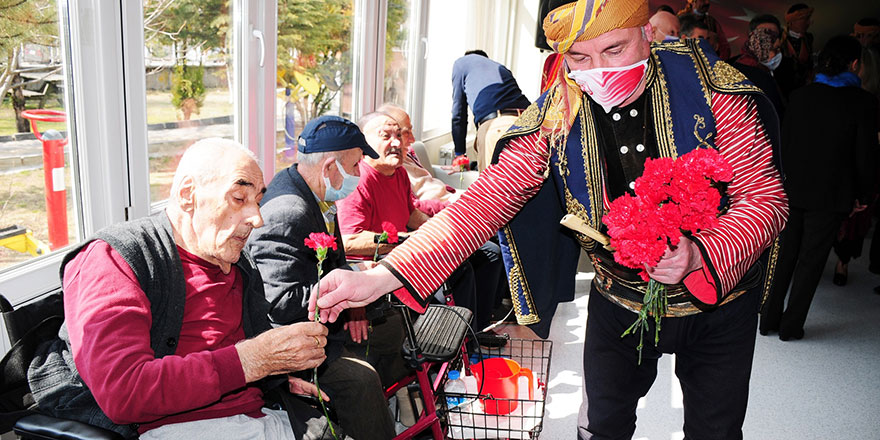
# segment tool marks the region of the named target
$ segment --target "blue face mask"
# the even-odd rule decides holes
[[[329,178],[325,176],[323,178],[325,185],[325,190],[324,201],[337,201],[346,197],[355,191],[359,182],[359,176],[350,175],[346,173],[339,161],[335,161],[336,166],[343,178],[342,186],[338,189],[333,187]]]
[[[772,71],[773,71],[779,66],[782,59],[782,55],[781,52],[777,52],[777,54],[773,57],[765,62],[762,62],[762,64]]]

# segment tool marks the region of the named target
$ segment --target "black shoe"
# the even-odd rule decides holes
[[[839,273],[835,272],[832,281],[834,285],[839,286],[845,286],[847,282],[847,274]]]
[[[778,324],[772,325],[768,324],[765,320],[764,315],[761,315],[759,326],[759,332],[762,336],[766,336],[772,332],[778,332],[779,328]]]
[[[873,292],[876,294],[880,294],[880,286],[876,286],[873,288]]]
[[[804,333],[803,328],[797,332],[791,333],[780,331],[779,335],[779,339],[782,341],[796,340],[800,340],[804,337]]]

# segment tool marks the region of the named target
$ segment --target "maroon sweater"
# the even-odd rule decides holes
[[[90,244],[64,268],[64,302],[66,321],[75,363],[80,375],[107,416],[117,424],[140,423],[139,433],[167,424],[244,414],[261,418],[262,394],[258,388],[246,386],[244,373],[234,344],[245,338],[242,326],[242,278],[236,266],[226,275],[218,267],[178,247],[187,284],[184,317],[177,349],[174,355],[156,359],[150,345],[151,312],[150,305],[133,272],[122,257],[105,242],[97,240]]]

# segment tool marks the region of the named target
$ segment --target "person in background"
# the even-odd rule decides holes
[[[522,93],[514,77],[508,68],[488,58],[487,54],[481,50],[467,51],[464,56],[454,62],[452,70],[453,103],[452,112],[452,135],[456,157],[465,154],[469,106],[474,117],[474,122],[478,129],[475,144],[477,155],[478,170],[483,171],[489,164],[498,138],[503,134],[530,103],[529,99]]]
[[[327,328],[317,322],[304,322],[271,328],[261,275],[244,248],[250,232],[263,225],[259,204],[266,189],[255,156],[237,142],[213,137],[196,142],[185,151],[175,173],[166,210],[153,216],[106,227],[68,253],[62,264],[66,332],[37,355],[29,370],[30,385],[40,409],[58,417],[75,419],[140,439],[218,438],[231,439],[271,438],[275,439],[330,438],[325,418],[302,401],[275,394],[281,384],[291,392],[318,395],[315,385],[288,374],[313,368],[324,362]],[[283,402],[287,412],[265,407],[272,396]]]
[[[403,150],[399,125],[392,117],[384,113],[374,112],[362,117],[359,123],[368,142],[381,156],[377,159],[368,158],[360,163],[361,180],[355,192],[339,203],[339,221],[346,252],[351,255],[374,256],[377,248],[373,238],[383,231],[383,222],[391,223],[402,237],[410,236],[410,231],[416,231],[430,218],[415,206],[407,174],[403,168]],[[456,305],[465,307],[474,312],[473,327],[478,332],[488,325],[499,295],[502,290],[503,265],[497,244],[485,241],[478,249],[472,250],[449,280]],[[378,254],[383,256],[393,249],[393,245],[384,244],[378,246]]]
[[[416,208],[432,216],[459,198],[463,191],[458,191],[432,176],[430,171],[423,167],[417,155],[413,150],[413,145],[416,141],[413,135],[410,117],[403,109],[394,104],[386,103],[378,108],[377,112],[385,113],[392,117],[399,124],[401,135],[401,148],[406,151],[403,164],[410,181],[412,192],[415,198],[414,203]]]
[[[880,106],[880,44],[863,47],[859,75],[861,82],[861,87],[875,98]],[[835,244],[835,252],[842,264],[848,255],[851,259],[860,256],[864,235],[861,239],[857,236],[850,236],[854,241],[847,241],[848,235],[844,233],[841,242]],[[880,274],[880,228],[875,225],[870,247],[868,269],[870,273]],[[879,213],[877,207],[877,198],[874,202],[866,211],[869,217],[876,217]],[[842,232],[862,232],[858,229],[864,229],[864,223],[860,223],[863,228],[846,229],[842,228]],[[880,139],[880,111],[878,111],[878,139]],[[874,293],[880,294],[880,285],[874,287]],[[880,182],[877,189],[880,190]],[[854,217],[860,217],[861,213]],[[857,218],[853,222],[860,221]]]
[[[778,67],[782,60],[781,45],[781,36],[777,31],[766,27],[757,27],[748,34],[747,40],[742,47],[740,56],[731,64],[762,90],[771,101],[780,118],[784,115],[784,104],[779,87],[773,77],[773,73]]]
[[[679,39],[680,27],[680,23],[678,17],[671,12],[663,11],[658,11],[651,17],[649,21],[653,27],[653,41],[657,42],[676,41]]]
[[[561,73],[552,89],[539,98],[500,141],[497,161],[486,170],[459,201],[440,212],[372,269],[362,272],[333,271],[322,282],[320,300],[314,294],[310,308],[319,307],[322,320],[333,320],[345,308],[356,307],[390,291],[413,309],[423,311],[432,292],[465,257],[500,229],[518,319],[546,338],[558,302],[572,300],[578,256],[587,250],[597,272],[590,291],[584,348],[584,392],[577,433],[581,439],[628,439],[634,435],[638,402],[655,381],[658,359],[665,353],[676,353],[676,370],[684,395],[684,438],[742,440],[760,302],[767,263],[759,260],[786,222],[788,204],[772,149],[778,138],[775,110],[759,89],[716,57],[703,41],[689,41],[682,44],[652,45],[648,0],[620,0],[598,4],[585,0],[551,11],[543,22],[548,44],[565,57],[568,70]],[[614,254],[586,235],[573,233],[558,224],[563,215],[571,214],[598,230],[608,202],[631,192],[648,158],[675,157],[702,147],[715,148],[735,171],[726,192],[731,204],[718,218],[719,224],[683,238],[676,248],[669,248],[649,276],[681,294],[669,296],[669,312],[663,319],[657,347],[647,339],[640,362],[638,335],[621,336],[642,309],[648,282],[614,261]],[[695,132],[695,115],[707,125]]]
[[[717,54],[718,48],[717,42],[713,38],[708,26],[705,22],[693,14],[686,14],[684,15],[679,15],[678,17],[680,21],[680,38],[685,40],[690,39],[702,39],[707,41]]]
[[[359,180],[359,166],[362,156],[379,157],[367,143],[357,125],[341,117],[325,115],[306,123],[297,141],[298,163],[277,172],[259,206],[265,225],[252,233],[248,241],[248,249],[261,273],[271,322],[275,327],[307,320],[307,301],[312,288],[318,281],[316,252],[304,243],[311,233],[324,233],[336,238],[337,250],[329,249],[322,266],[324,273],[347,265],[334,204],[354,191]],[[394,346],[398,354],[404,337],[398,321],[396,338],[387,331],[386,324],[371,327],[363,308],[349,309],[347,319],[330,326],[325,349],[327,358],[318,369],[319,382],[331,400],[340,424],[346,432],[355,433],[359,439],[387,439],[395,436],[394,425],[389,412],[380,410],[387,406],[382,381],[373,367],[345,349],[344,345],[349,338],[356,343],[369,339]],[[378,338],[369,333],[370,327],[382,334]]]
[[[792,72],[790,78],[780,78],[780,85],[783,95],[786,100],[792,91],[805,85],[812,80],[813,72],[813,35],[807,31],[812,22],[813,9],[805,4],[799,3],[791,6],[785,15],[786,31],[783,37],[783,56],[792,60]]]
[[[731,49],[725,33],[722,27],[716,18],[709,14],[710,0],[688,0],[687,5],[677,14],[680,18],[685,15],[690,14],[694,15],[700,21],[704,23],[709,34],[706,38],[710,40],[716,48],[716,52],[722,60],[727,60],[731,55]]]
[[[853,31],[852,36],[858,39],[863,47],[867,47],[880,44],[880,21],[876,18],[870,17],[861,19],[853,25]]]
[[[782,235],[782,244],[777,271],[777,276],[761,317],[760,331],[764,336],[777,330],[780,341],[796,340],[804,337],[804,327],[810,306],[834,240],[844,219],[865,209],[873,199],[877,174],[877,99],[859,87],[860,80],[857,74],[862,51],[859,41],[850,36],[838,36],[830,39],[819,55],[815,82],[792,92],[782,127],[785,186],[789,199],[790,211],[789,221]]]
[[[674,9],[670,6],[666,4],[663,4],[658,7],[657,8],[655,12],[663,11],[667,12],[671,14],[675,14],[675,13]]]

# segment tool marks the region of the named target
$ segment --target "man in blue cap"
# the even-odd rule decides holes
[[[269,185],[260,206],[265,225],[252,233],[247,246],[263,278],[265,294],[269,304],[269,317],[272,324],[278,326],[307,320],[307,307],[310,289],[318,282],[316,253],[303,243],[310,233],[327,233],[336,238],[337,250],[330,249],[323,265],[324,274],[335,268],[347,266],[337,220],[335,202],[347,196],[357,187],[360,174],[358,165],[363,155],[378,158],[378,154],[369,146],[357,125],[341,117],[328,115],[314,119],[307,124],[298,138],[298,163],[277,173]],[[388,439],[396,435],[389,411],[375,410],[387,406],[380,377],[373,367],[357,358],[343,346],[349,333],[355,343],[368,338],[368,326],[363,307],[349,311],[346,322],[330,327],[326,349],[327,359],[319,368],[319,383],[330,399],[345,433],[356,433],[358,439]],[[401,347],[399,339],[396,343],[397,353]]]

